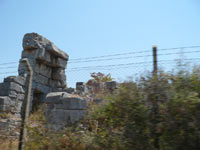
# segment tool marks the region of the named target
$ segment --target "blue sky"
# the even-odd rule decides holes
[[[57,47],[68,53],[71,59],[119,53],[133,52],[137,52],[149,49],[154,45],[156,45],[160,48],[164,48],[184,46],[200,45],[200,0],[31,0],[0,0],[0,17],[1,21],[0,26],[0,38],[1,48],[0,63],[16,61],[20,59],[22,48],[22,39],[24,34],[30,32],[36,32],[46,37],[50,40],[54,42]],[[73,67],[98,65],[97,61],[92,63],[68,65],[68,68]],[[110,62],[102,62],[99,64],[113,64]],[[0,72],[9,71],[7,69],[0,71]],[[5,75],[0,76],[1,81]],[[124,63],[123,59],[120,63]],[[199,52],[196,56],[200,55]],[[75,75],[71,75],[71,78]],[[73,77],[77,79],[78,77]]]

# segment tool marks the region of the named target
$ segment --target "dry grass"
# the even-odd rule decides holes
[[[18,150],[18,141],[16,140],[17,141],[7,140],[5,141],[1,140],[0,143],[0,150]]]

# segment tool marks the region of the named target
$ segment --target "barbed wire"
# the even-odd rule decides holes
[[[181,47],[169,48],[157,49],[159,50],[166,51],[164,50],[169,50],[182,49],[187,49],[200,48],[200,46],[188,46],[184,47]]]
[[[70,70],[66,71],[67,73],[70,72],[82,71],[93,70],[97,69],[102,70],[113,70],[124,69],[134,67],[137,65],[128,65],[130,66],[126,65],[128,66],[116,67],[118,66],[110,67],[111,68],[107,67],[95,68],[94,66],[94,68],[80,69],[74,70]],[[152,66],[152,64],[147,64],[149,65],[145,65],[146,66]],[[144,64],[143,66],[144,68]]]
[[[111,57],[118,56],[137,54],[145,53],[153,51],[151,49],[149,50],[135,52],[121,53],[108,55],[96,56],[92,57],[78,58],[69,60],[68,64],[69,63],[73,63],[86,62],[92,62],[91,58],[92,59],[96,59],[98,60],[92,60],[95,61],[103,61],[107,60],[122,59],[134,58],[141,57],[149,57],[153,55],[144,55],[136,56],[122,57],[106,59],[98,59],[100,58]],[[168,48],[158,49],[158,53],[160,51],[172,50],[185,49],[189,49],[200,48],[200,46],[185,46],[187,47],[182,47]],[[0,63],[0,66],[5,65],[7,65],[19,63],[20,62],[7,62],[5,63]],[[179,53],[169,53],[171,54],[167,53],[169,54],[160,54],[157,56],[161,55],[159,56],[164,55],[168,55],[177,54]],[[198,51],[194,51],[190,52],[183,52],[185,53],[189,53],[200,52]],[[81,61],[84,60],[86,61]]]
[[[1,63],[0,65],[6,65],[15,64],[19,62],[8,62],[6,63]]]
[[[16,66],[10,66],[6,67],[0,67],[0,69],[7,69],[16,68]]]
[[[104,65],[94,66],[78,67],[73,68],[69,68],[68,71],[73,70],[85,69],[96,68],[101,68],[110,67],[121,66],[134,65],[139,64],[143,64],[148,63],[146,64],[151,63],[153,62],[151,61],[147,62],[142,62],[134,63],[120,64]]]
[[[103,61],[113,60],[126,59],[132,58],[147,57],[152,57],[152,55],[143,55],[135,56],[121,57],[113,58],[99,59],[95,59],[97,58],[110,57],[123,55],[134,54],[139,54],[143,53],[150,52],[149,50],[147,51],[134,52],[124,53],[109,55],[105,55],[94,57],[89,57],[83,58],[73,59],[68,63],[81,63],[86,62]],[[200,48],[200,46],[189,46],[187,47],[182,47],[170,48],[158,49],[158,51],[172,50],[179,49],[187,49],[192,48],[192,49],[196,48]],[[178,52],[174,52],[170,53],[158,54],[158,56],[163,56],[172,55],[181,54]],[[139,63],[129,63],[127,64],[119,64],[111,65],[107,65],[108,67],[126,65],[130,65],[137,64]],[[200,50],[196,50],[198,51],[192,51],[184,52],[184,54],[195,53],[199,53],[200,51]],[[19,62],[8,62],[6,63],[1,63],[0,65],[4,65],[15,64]],[[0,69],[7,69],[16,68],[16,66],[10,66],[6,67],[0,67]],[[89,68],[92,66],[85,66],[87,67],[83,67],[79,68],[80,67],[74,68],[69,68],[73,70],[76,69],[84,69],[89,67]],[[149,62],[138,62],[141,63],[151,63]],[[101,66],[93,66],[96,67],[103,67]],[[74,62],[71,61],[73,60]],[[77,60],[79,61],[74,61]],[[81,61],[84,60],[86,61]],[[165,59],[164,61],[166,61]],[[167,61],[169,61],[168,59]]]
[[[86,69],[101,68],[109,67],[113,67],[118,66],[116,67],[121,66],[127,66],[132,65],[151,64],[154,62],[152,61],[147,61],[143,62],[131,63],[122,64],[118,64],[106,65],[92,66],[80,67],[68,68],[67,71],[81,70]],[[185,61],[194,60],[200,60],[200,58],[192,58],[190,59],[181,59]],[[157,62],[167,62],[174,61],[176,60],[160,60]]]
[[[13,71],[9,72],[0,72],[1,75],[4,74],[17,73],[19,71]]]
[[[74,61],[93,59],[99,58],[110,57],[118,56],[123,55],[135,54],[139,54],[143,53],[152,52],[152,49],[151,49],[149,50],[148,50],[136,52],[121,53],[109,55],[105,55],[92,57],[88,57],[82,58],[72,59],[70,60],[71,62]],[[190,46],[186,47],[182,47],[168,48],[158,49],[158,51],[174,50],[179,49],[187,49],[200,48],[200,46]]]
[[[120,64],[106,65],[98,66],[94,66],[80,67],[66,69],[68,70],[65,72],[77,71],[90,70],[94,69],[109,70],[119,69],[124,68],[128,68],[138,65],[152,66],[153,61],[150,61],[146,62],[142,62],[134,63]],[[173,63],[178,60],[159,60],[161,61],[157,61],[161,63],[159,64],[166,64],[167,61],[168,64]],[[200,61],[200,58],[193,58],[189,59],[183,59],[181,60],[188,61],[193,61],[197,60]],[[18,71],[11,71],[9,72],[0,72],[0,74],[7,74],[14,73],[18,73]],[[2,69],[1,67],[0,69]],[[119,67],[120,66],[122,67]]]
[[[152,65],[153,61],[145,61],[143,62],[129,63],[117,64],[105,65],[91,66],[79,67],[69,68],[65,71],[67,72],[84,70],[99,69],[109,69],[113,68],[112,69],[114,68],[112,67],[125,68],[129,66],[142,65]],[[183,61],[191,61],[200,60],[200,58],[192,58],[188,59],[180,59]],[[175,61],[178,61],[176,60],[160,60],[158,61],[159,63],[166,62],[171,63]],[[18,71],[13,71],[9,72],[0,72],[0,74],[4,74],[15,73]],[[0,69],[4,69],[15,68],[17,67],[14,66],[10,67],[0,67]]]
[[[132,57],[134,56],[124,57],[113,58],[103,59],[89,60],[83,61],[69,62],[70,64],[73,63],[79,63],[90,62],[103,61],[115,60],[126,59],[135,58],[144,57],[148,57],[153,55],[146,55],[144,56],[136,56]]]
[[[136,58],[151,57],[153,56],[151,55],[140,55],[138,56],[121,57],[115,58],[102,59],[90,60],[82,61],[68,62],[71,63],[79,63],[90,62],[103,61],[116,60],[125,59]],[[172,55],[181,54],[178,52],[174,53],[169,53],[163,54],[159,54],[156,56],[163,56]],[[200,51],[199,49],[198,51],[196,51],[184,52],[184,54],[197,53],[199,53]]]

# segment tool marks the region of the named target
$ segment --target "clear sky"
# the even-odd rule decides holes
[[[55,43],[55,45],[67,53],[68,53],[71,59],[83,57],[88,57],[121,53],[148,50],[154,45],[156,45],[160,48],[164,48],[184,46],[200,45],[200,0],[0,0],[0,41],[1,45],[0,49],[1,53],[0,58],[0,63],[15,61],[20,59],[22,48],[22,39],[24,34],[30,32],[36,32],[44,36]],[[85,66],[95,65],[95,61],[91,64],[85,64]],[[83,66],[83,64],[77,64],[72,67]],[[1,70],[0,72],[9,70]],[[70,63],[67,67],[70,68]],[[0,78],[2,80],[2,75]]]

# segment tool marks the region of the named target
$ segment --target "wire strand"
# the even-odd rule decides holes
[[[93,60],[80,61],[70,62],[69,60],[70,65],[72,63],[81,63],[90,62],[103,61],[118,60],[123,59],[138,58],[148,57],[152,57],[152,55],[140,55],[138,56],[121,57],[115,58],[99,59]],[[156,55],[158,56],[173,55],[180,54],[178,51],[177,53],[172,53],[160,54]],[[199,49],[198,51],[183,52],[185,53],[183,54],[195,53],[199,53],[200,51]]]
[[[94,59],[98,58],[111,57],[123,55],[136,54],[140,53],[138,54],[150,52],[153,50],[144,50],[146,51],[135,52],[121,53],[109,55],[105,55],[92,57],[78,58],[76,59],[72,59],[69,61],[73,62],[71,61],[83,60]],[[158,49],[158,51],[175,50],[178,49],[185,49],[196,48],[200,48],[200,46],[189,46],[187,47],[182,47],[168,48]]]
[[[120,64],[116,64],[106,65],[92,66],[80,67],[68,68],[67,71],[77,70],[81,69],[85,69],[100,68],[110,67],[121,66],[136,65],[141,64],[150,64],[151,63],[152,65],[153,61],[145,61],[147,62],[142,62],[132,63]],[[200,58],[193,58],[189,59],[181,59],[186,61],[191,60],[200,60]],[[177,60],[159,60],[161,61],[157,61],[160,62],[172,62]]]
[[[144,53],[151,52],[151,50],[147,50],[143,51],[135,52],[122,53],[107,55],[106,55],[91,57],[82,58],[72,59],[68,62],[71,63],[74,61],[77,62],[75,61],[86,60],[101,58],[110,57],[125,55],[134,54],[139,54]],[[168,48],[158,49],[158,51],[174,50],[181,49],[187,49],[200,48],[200,46],[185,46],[187,47],[182,47]],[[18,62],[8,62],[4,63],[0,63],[0,65],[6,65],[20,63]],[[146,57],[151,55],[145,55],[147,56],[143,56]],[[135,56],[138,57],[143,57],[141,56]],[[123,57],[126,58],[128,57]],[[121,59],[123,58],[118,58]],[[98,61],[100,60],[95,60]],[[130,58],[129,56],[128,58]]]
[[[1,63],[0,65],[4,65],[15,64],[19,62],[8,62],[6,63]]]
[[[19,71],[14,71],[10,72],[0,72],[1,75],[4,74],[17,73]]]

